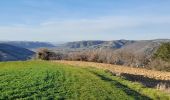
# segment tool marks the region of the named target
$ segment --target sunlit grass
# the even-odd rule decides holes
[[[108,73],[106,73],[102,70],[98,70],[94,68],[81,68],[68,65],[58,64],[60,63],[54,63],[42,61],[28,61],[24,62],[4,62],[0,63],[0,99],[36,99],[93,99],[103,99],[129,100],[133,100],[136,99],[136,100],[159,99],[170,99],[170,97],[167,95],[158,91],[151,89],[146,88],[141,85],[137,83],[132,83],[118,77],[112,76]]]

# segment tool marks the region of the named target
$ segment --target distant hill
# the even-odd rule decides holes
[[[6,47],[4,48],[1,46],[1,51],[3,48],[4,52],[0,51],[2,57],[1,58],[9,60],[7,59],[9,58],[13,60],[17,58],[23,57],[24,55],[24,59],[29,56],[26,55],[25,57],[25,52],[22,54],[23,56],[12,56],[9,54],[13,53],[12,55],[17,55],[17,49],[13,49],[18,47],[18,48],[22,49],[22,50],[18,50],[20,54],[20,52],[24,49],[22,48],[27,48],[23,50],[25,50],[28,51],[27,49],[31,50],[35,50],[38,48],[43,48],[43,47],[51,49],[57,52],[72,52],[85,50],[102,49],[110,49],[114,51],[114,52],[123,51],[128,52],[132,52],[138,54],[151,56],[157,49],[160,45],[162,43],[166,42],[170,42],[170,39],[158,39],[154,40],[122,40],[104,41],[99,40],[87,41],[80,41],[70,42],[62,44],[58,44],[56,45],[51,43],[45,42],[38,42],[20,41],[0,41],[1,45],[4,44],[4,45],[9,46],[12,48],[8,51],[7,52]],[[3,57],[8,56],[5,58]],[[14,45],[13,46],[13,47],[10,46]],[[6,52],[8,53],[3,53]],[[12,51],[14,50],[14,52]],[[31,52],[30,50],[29,52]],[[3,55],[5,56],[2,56]]]
[[[61,45],[62,47],[69,48],[88,48],[99,45],[104,43],[106,41],[78,41],[74,42],[69,42],[65,44]]]
[[[14,46],[7,44],[0,43],[0,61],[10,61],[25,60],[32,58],[31,57],[34,53],[34,52],[24,48]]]
[[[122,48],[115,50],[118,51],[125,51],[132,52],[136,54],[139,54],[144,55],[142,54],[150,56],[152,54],[158,49],[161,44],[161,43],[170,42],[170,39],[158,39],[156,40],[146,40],[136,41],[133,43],[122,47]]]
[[[133,43],[136,41],[126,40],[122,40],[108,41],[103,41],[98,40],[94,41],[84,41],[70,42],[67,43],[62,45],[61,47],[70,48],[78,49],[83,48],[89,49],[87,48],[91,49],[104,48],[106,48],[117,49],[129,44]]]
[[[69,42],[62,45],[60,45],[60,48],[52,49],[58,51],[64,50],[62,51],[79,51],[83,50],[100,49],[110,49],[116,51],[114,52],[121,51],[132,52],[134,53],[144,55],[142,54],[148,55],[149,55],[149,56],[155,52],[160,45],[162,43],[166,42],[170,42],[170,39],[157,39],[153,40],[121,40],[105,41],[96,40],[92,41],[83,41]]]
[[[44,47],[48,48],[55,47],[53,44],[46,42],[39,42],[25,41],[0,41],[0,43],[3,43],[15,46],[29,49],[35,49]]]

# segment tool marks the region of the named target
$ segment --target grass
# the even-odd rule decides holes
[[[0,99],[48,99],[46,100],[59,99],[61,100],[66,99],[74,99],[89,100],[87,99],[93,100],[97,99],[104,100],[104,99],[111,100],[148,100],[153,99],[169,100],[170,96],[169,95],[153,89],[147,88],[138,83],[133,83],[118,77],[112,76],[108,73],[105,72],[105,71],[93,68],[82,68],[74,66],[42,61],[26,61],[24,62],[4,62],[0,63]]]
[[[74,67],[74,65],[82,67],[86,67],[89,66],[101,69],[105,69],[109,70],[113,72],[120,73],[125,73],[135,75],[142,75],[142,76],[158,80],[165,80],[169,81],[170,79],[170,72],[157,71],[144,69],[145,68],[136,68],[125,66],[116,65],[110,64],[100,63],[92,62],[76,61],[72,61],[60,60],[56,60],[58,61],[54,61],[54,62],[66,64],[73,65]]]

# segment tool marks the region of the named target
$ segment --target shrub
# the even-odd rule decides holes
[[[167,62],[161,59],[157,59],[159,58],[152,60],[149,65],[148,65],[150,69],[162,71],[170,71],[170,62]]]
[[[162,43],[161,45],[157,50],[153,56],[151,61],[150,61],[149,65],[148,65],[150,69],[158,70],[163,71],[170,71],[170,42],[168,43]]]
[[[102,63],[115,64],[120,65],[124,65],[134,67],[143,67],[147,65],[149,61],[149,59],[145,56],[147,55],[137,54],[139,55],[129,52],[125,51],[121,51],[115,52],[113,50],[109,49],[98,49],[94,50],[91,50],[79,51],[67,53],[65,53],[59,56],[62,56],[58,58],[61,58],[56,60],[58,60],[62,59],[65,60],[82,61],[97,62]]]
[[[99,53],[96,51],[88,51],[87,55],[88,53],[89,57],[88,55],[88,61],[93,62],[97,62],[99,58]]]
[[[53,56],[54,57],[55,57],[55,53],[54,53],[49,50],[45,48],[41,49],[39,49],[36,54],[38,56],[35,56],[39,59],[44,60],[51,60]]]
[[[165,61],[170,61],[170,42],[168,43],[163,43],[158,49],[154,55],[154,59],[159,58]]]

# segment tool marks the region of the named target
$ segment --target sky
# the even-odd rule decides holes
[[[87,40],[117,40],[121,39],[134,40],[162,39],[170,39],[170,0],[0,0],[0,40],[21,41],[37,41],[60,42],[74,41]]]

